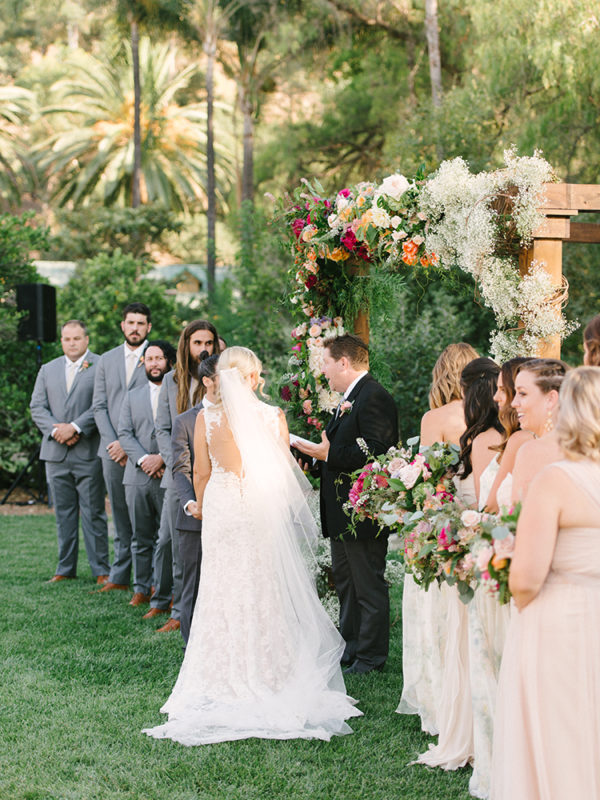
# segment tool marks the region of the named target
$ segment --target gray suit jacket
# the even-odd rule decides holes
[[[106,447],[119,438],[117,434],[122,403],[128,389],[147,384],[147,379],[142,358],[133,371],[128,387],[126,383],[125,362],[123,351],[123,344],[101,355],[96,372],[93,397],[93,413],[100,436],[100,445],[98,453],[101,457],[110,460]]]
[[[146,379],[146,384],[128,391],[123,401],[118,426],[118,438],[128,457],[123,478],[124,485],[144,485],[155,479],[146,474],[137,463],[140,457],[146,454],[155,454],[160,452],[156,438],[155,425],[152,414],[149,383]]]
[[[156,433],[160,452],[165,462],[165,471],[161,484],[161,488],[175,488],[172,472],[173,461],[171,450],[171,438],[173,422],[177,414],[176,402],[177,394],[177,386],[174,381],[174,369],[164,376],[158,400],[156,419]]]
[[[88,351],[80,369],[75,376],[70,391],[66,391],[65,358],[61,356],[42,366],[37,376],[30,404],[32,418],[43,435],[40,458],[52,462],[63,462],[69,450],[73,450],[83,460],[92,460],[97,456],[99,437],[92,410],[92,401],[94,382],[100,357]],[[57,442],[52,436],[53,425],[62,422],[74,422],[81,430],[80,440],[71,447]],[[87,368],[82,366],[87,363]]]
[[[202,408],[202,402],[187,411],[175,417],[171,441],[172,445],[173,479],[179,500],[177,515],[175,526],[178,530],[201,532],[202,522],[191,516],[185,514],[184,506],[188,501],[196,499],[193,484],[194,446],[194,430],[197,415]]]

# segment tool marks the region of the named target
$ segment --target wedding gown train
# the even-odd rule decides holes
[[[288,479],[294,462],[278,441],[279,411],[252,398],[250,419],[240,420],[241,429],[219,405],[203,410],[212,472],[203,498],[202,569],[199,592],[184,660],[173,691],[161,711],[168,714],[168,722],[145,731],[148,735],[193,745],[255,737],[279,739],[300,738],[329,739],[332,735],[352,732],[345,719],[362,715],[346,692],[339,663],[344,643],[319,601],[302,552],[303,529],[315,524],[304,498],[298,500]],[[294,503],[283,501],[287,491],[296,497]],[[244,456],[258,446],[258,459]],[[264,472],[251,468],[260,464],[268,466]]]
[[[563,800],[600,798],[600,528],[560,528],[549,573],[538,595],[520,612],[513,612],[507,638],[500,674],[495,723],[491,794],[492,800]],[[564,471],[566,480],[570,480],[597,503],[600,512],[600,465],[590,462],[561,461],[554,465]]]

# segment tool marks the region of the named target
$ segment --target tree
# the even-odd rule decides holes
[[[0,87],[0,168],[0,195],[6,206],[11,207],[17,206],[25,188],[31,188],[35,183],[35,174],[27,152],[27,146],[23,135],[24,123],[35,107],[35,96],[31,91],[19,86],[14,85]]]
[[[73,76],[60,81],[54,86],[57,103],[43,110],[58,130],[36,146],[38,164],[48,172],[53,188],[53,199],[61,206],[69,204],[75,207],[96,199],[108,204],[130,205],[132,195],[133,155],[133,95],[130,43],[125,43],[120,54],[122,59],[111,58],[107,61],[82,54],[73,57],[71,71]],[[206,107],[201,103],[178,104],[178,96],[188,90],[197,72],[197,66],[193,63],[177,73],[175,50],[169,45],[154,46],[144,36],[140,42],[140,64],[142,79],[141,129],[141,202],[157,202],[175,211],[192,210],[206,199]],[[223,199],[230,181],[230,136],[223,122],[219,137],[220,165],[217,171],[217,191]],[[227,108],[219,104],[219,122],[227,120]]]

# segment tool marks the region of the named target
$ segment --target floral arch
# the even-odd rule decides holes
[[[327,337],[348,327],[368,339],[368,309],[372,279],[403,280],[408,270],[432,272],[443,275],[458,269],[472,276],[478,300],[493,311],[497,327],[490,334],[490,351],[500,362],[517,355],[559,355],[561,340],[578,326],[567,321],[562,310],[568,298],[568,284],[562,274],[562,241],[600,241],[600,225],[573,222],[579,211],[600,211],[600,187],[557,183],[551,165],[537,152],[531,157],[519,157],[513,148],[504,152],[504,167],[474,175],[461,157],[446,161],[430,177],[421,172],[410,179],[396,172],[378,184],[366,181],[343,189],[329,198],[318,181],[306,182],[281,203],[277,217],[282,222],[295,259],[289,276],[293,287],[290,298],[300,324],[293,330],[294,352],[282,386],[282,398],[297,406],[308,427],[321,428],[337,402],[321,375],[320,351]]]

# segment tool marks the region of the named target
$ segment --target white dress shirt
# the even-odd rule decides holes
[[[65,377],[67,393],[69,393],[75,378],[87,356],[89,351],[87,350],[78,360],[72,361],[68,356],[64,355],[65,363]],[[78,434],[81,434],[81,429],[75,422],[70,422],[70,423]],[[53,438],[55,435],[55,429],[53,429],[52,434]]]
[[[138,364],[139,360],[143,354],[146,343],[145,340],[139,347],[133,350],[132,350],[125,341],[123,345],[125,362],[126,382],[127,387],[129,384],[134,370]]]
[[[159,395],[162,383],[159,384],[149,381],[150,392],[150,396],[151,408],[153,419],[155,422]],[[149,454],[145,454],[138,459],[137,464],[141,465],[143,461],[147,458]]]

